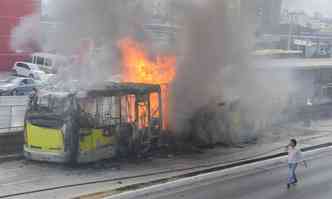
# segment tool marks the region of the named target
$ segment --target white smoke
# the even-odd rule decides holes
[[[224,108],[217,106],[222,102],[226,102],[228,108],[236,99],[241,99],[241,108],[244,107],[244,118],[263,117],[272,110],[268,109],[269,105],[261,106],[260,101],[266,93],[272,97],[279,94],[288,95],[282,90],[278,92],[266,92],[273,86],[278,85],[279,79],[269,82],[258,74],[251,68],[251,60],[249,55],[252,48],[254,27],[255,4],[248,4],[245,9],[239,8],[238,1],[218,0],[188,1],[183,5],[183,13],[179,14],[179,23],[182,27],[177,41],[179,45],[177,75],[171,90],[172,102],[171,118],[173,130],[177,132],[190,132],[190,121],[195,115],[199,115],[200,110],[211,112],[215,111],[214,117],[205,125],[210,132],[217,132],[218,136],[211,136],[212,139],[237,139],[243,135],[229,135],[222,131],[227,124],[227,116],[223,115]],[[50,10],[54,19],[58,22],[53,31],[48,33],[42,43],[38,32],[32,35],[25,34],[27,29],[31,29],[32,20],[28,18],[22,21],[13,34],[12,45],[14,49],[19,49],[21,45],[30,41],[38,41],[42,49],[55,51],[60,54],[71,56],[76,54],[80,50],[86,50],[87,62],[80,64],[73,64],[68,67],[61,69],[59,73],[60,81],[66,83],[73,80],[78,81],[80,86],[102,83],[121,72],[120,56],[117,45],[119,40],[129,36],[141,41],[145,41],[144,24],[147,16],[139,1],[125,0],[100,0],[96,1],[88,0],[58,0],[52,2]],[[82,46],[83,41],[93,41],[89,51]]]
[[[27,16],[21,19],[17,27],[16,27],[12,30],[10,43],[11,49],[17,52],[29,52],[37,50],[42,46],[42,34],[40,24],[40,15],[36,14],[32,14],[34,15]]]
[[[241,18],[238,13],[238,7],[232,8],[233,1],[219,0],[209,0],[195,4],[187,9],[188,13],[184,21],[185,27],[180,39],[181,43],[181,51],[184,55],[179,65],[176,79],[173,86],[173,91],[174,95],[173,102],[173,125],[176,131],[183,131],[186,127],[186,123],[196,110],[208,104],[213,97],[235,95],[242,94],[235,89],[229,89],[233,93],[228,92],[224,89],[226,82],[231,82],[232,87],[239,87],[242,82],[238,76],[239,72],[249,66],[245,62],[248,51],[251,38],[248,30],[250,20],[241,21]],[[231,65],[230,74],[221,75]],[[249,13],[241,13],[249,18]]]
[[[250,55],[253,51],[255,20],[257,7],[254,3],[236,4],[237,1],[217,0],[207,0],[190,6],[187,10],[182,34],[179,40],[182,56],[179,62],[176,78],[172,87],[172,108],[171,115],[172,127],[174,131],[183,133],[187,136],[194,136],[204,143],[209,144],[221,143],[230,144],[242,142],[255,139],[258,128],[264,128],[265,124],[271,122],[273,118],[284,110],[289,95],[292,90],[288,85],[294,85],[291,74],[278,74],[273,70],[260,70],[255,67],[254,58]],[[269,68],[269,60],[264,60],[265,66]]]
[[[40,26],[40,18],[32,17],[26,17],[16,28],[12,35],[12,45],[13,49],[20,49],[23,44],[32,42],[37,40],[43,51],[49,51],[66,56],[71,59],[75,58],[80,60],[75,62],[65,68],[60,68],[59,77],[62,82],[74,80],[79,81],[81,86],[86,86],[86,84],[99,84],[109,79],[114,75],[120,73],[120,57],[118,52],[117,43],[120,39],[127,37],[133,37],[139,39],[144,39],[143,30],[143,26],[144,12],[135,1],[127,0],[100,0],[96,1],[86,0],[59,0],[48,3],[51,21],[43,22],[44,23],[51,23],[55,22],[52,29],[47,29],[43,39],[40,32],[41,28],[36,26]]]

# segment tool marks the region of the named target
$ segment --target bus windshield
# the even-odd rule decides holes
[[[31,106],[32,111],[45,114],[45,113],[50,114],[56,115],[60,116],[66,113],[69,109],[71,105],[71,101],[69,97],[61,97],[57,96],[47,95],[48,96],[34,97],[36,98],[32,99]]]

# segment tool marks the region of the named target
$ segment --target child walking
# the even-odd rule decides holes
[[[299,163],[303,163],[305,167],[307,167],[307,163],[306,162],[303,158],[302,152],[295,146],[297,146],[297,142],[295,139],[291,139],[289,145],[287,146],[288,154],[288,179],[287,188],[289,189],[291,185],[293,185],[297,184],[298,180],[296,174],[296,170]]]

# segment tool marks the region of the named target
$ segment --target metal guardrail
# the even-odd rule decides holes
[[[23,130],[24,124],[24,117],[28,102],[28,97],[26,96],[0,96],[0,133],[16,132],[17,131]]]
[[[29,97],[27,96],[0,96],[0,105],[27,105],[28,103],[28,101]]]

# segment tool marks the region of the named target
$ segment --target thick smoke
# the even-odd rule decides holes
[[[253,133],[254,125],[252,114],[258,113],[257,104],[261,87],[261,83],[256,70],[251,67],[251,62],[250,53],[253,49],[255,4],[237,5],[236,1],[218,0],[209,0],[191,5],[187,10],[186,17],[183,22],[184,26],[182,34],[180,39],[181,43],[181,56],[176,79],[173,84],[172,115],[172,125],[174,131],[187,133],[186,136],[193,136],[199,139],[204,139],[206,143],[211,143],[223,142],[227,144],[241,142],[255,137]]]
[[[237,75],[239,71],[244,71],[248,65],[245,63],[247,50],[246,41],[251,39],[248,35],[247,25],[241,22],[235,8],[233,10],[229,8],[232,2],[224,0],[209,0],[194,5],[190,8],[184,23],[183,33],[179,39],[182,43],[180,52],[184,54],[178,67],[177,76],[173,86],[174,98],[175,127],[183,130],[185,122],[193,115],[193,112],[202,106],[208,104],[212,97],[219,97],[225,94],[225,86],[224,81],[234,87],[238,85],[241,81]],[[229,92],[236,92],[235,88]],[[227,70],[227,75],[222,73]],[[231,94],[236,97],[237,93]]]
[[[255,4],[251,2],[238,5],[239,1],[221,0],[210,0],[200,1],[186,1],[177,12],[177,19],[181,30],[177,39],[179,46],[177,53],[178,62],[176,78],[173,83],[171,92],[172,100],[171,120],[172,130],[189,134],[194,134],[198,137],[207,138],[214,143],[218,142],[235,143],[255,137],[252,130],[257,122],[281,109],[279,105],[269,103],[269,99],[287,97],[289,88],[284,89],[280,82],[289,85],[290,77],[282,75],[278,76],[269,72],[260,74],[252,67],[250,54],[252,47],[255,24],[254,20],[256,13]],[[23,34],[32,27],[33,20],[28,17],[15,29],[13,36],[12,47],[18,49],[28,41],[36,41],[44,51],[52,51],[69,56],[80,54],[84,54],[85,60],[61,68],[58,75],[61,82],[67,83],[72,80],[78,80],[79,85],[84,87],[104,82],[115,74],[119,74],[121,70],[120,56],[117,45],[120,39],[132,37],[137,40],[146,42],[143,25],[146,21],[147,15],[139,1],[125,0],[100,0],[96,1],[88,0],[59,0],[52,1],[51,8],[52,17],[58,22],[52,31],[47,32],[42,43],[39,34]],[[81,51],[85,53],[77,53]]]
[[[258,131],[287,118],[284,114],[288,107],[290,96],[301,90],[291,71],[271,68],[271,59],[257,60],[257,57],[253,56],[254,44],[255,21],[257,8],[255,3],[243,1],[241,5],[235,3],[238,1],[216,0],[208,0],[191,5],[187,10],[186,16],[183,22],[184,26],[183,31],[179,40],[181,52],[176,78],[173,85],[172,112],[171,118],[173,130],[183,136],[191,138],[199,144],[214,144],[218,143],[229,144],[235,144],[256,140]]]
[[[50,26],[44,27],[48,30],[44,35],[43,42],[38,42],[41,46],[42,50],[48,52],[54,52],[71,58],[71,63],[69,66],[60,68],[59,77],[62,82],[67,82],[70,80],[78,80],[81,86],[87,86],[87,84],[98,84],[110,79],[112,75],[120,73],[120,58],[117,47],[117,42],[121,39],[127,37],[133,37],[137,39],[144,39],[142,28],[144,17],[144,12],[135,1],[127,0],[100,0],[96,1],[86,0],[58,0],[52,2],[48,5],[52,20],[56,22],[51,29]],[[31,22],[38,24],[37,20],[33,21],[28,17],[17,27],[12,39],[14,49],[18,48],[20,43],[31,41],[36,38],[26,38],[25,33],[30,26]],[[41,34],[33,35],[41,40]],[[40,28],[35,29],[40,31]]]
[[[40,22],[40,16],[36,14],[22,18],[21,20],[16,28],[14,28],[11,34],[12,36],[10,45],[13,50],[17,52],[29,52],[37,50],[39,50],[42,45],[42,34],[40,25],[39,20]]]

